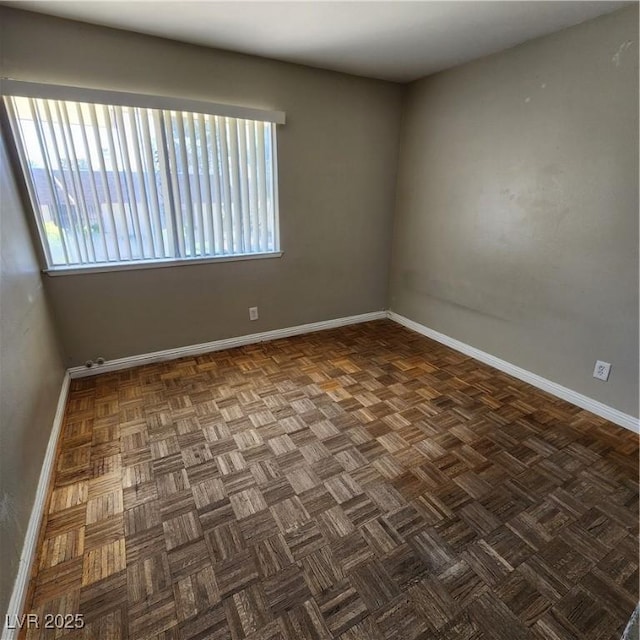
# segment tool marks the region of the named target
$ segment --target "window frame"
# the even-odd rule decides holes
[[[71,275],[207,264],[210,263],[279,258],[284,254],[280,245],[280,225],[278,165],[277,126],[285,124],[286,116],[285,112],[174,97],[163,96],[12,80],[2,78],[0,82],[0,98],[14,146],[18,157],[20,173],[27,188],[33,221],[37,230],[39,243],[38,250],[46,266],[41,270],[51,276]],[[81,264],[54,265],[50,255],[35,194],[35,188],[28,168],[28,160],[22,144],[19,132],[15,130],[14,119],[10,114],[10,106],[3,98],[11,97],[35,98],[90,103],[121,107],[134,107],[219,116],[244,120],[260,121],[274,125],[271,139],[273,163],[273,182],[274,218],[273,222],[274,250],[265,252],[231,253],[230,254],[112,261]]]

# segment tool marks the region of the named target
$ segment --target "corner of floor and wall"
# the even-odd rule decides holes
[[[127,364],[141,354],[176,354],[186,345],[211,345],[247,335],[272,336],[377,317],[390,307],[391,318],[560,395],[620,416],[638,429],[638,5],[633,6],[405,86],[218,51],[2,7],[1,77],[176,95],[286,109],[288,122],[279,134],[281,232],[284,256],[278,259],[51,277],[41,276],[15,179],[9,168],[4,140],[0,150],[1,262],[0,402],[0,610],[17,614],[24,591],[13,587],[25,579],[30,544],[34,544],[43,504],[34,501],[42,469],[44,488],[55,447],[51,432],[68,379],[64,370],[100,356]],[[595,359],[613,364],[608,383],[591,378]],[[260,322],[248,322],[246,309],[259,305]]]
[[[407,92],[402,126],[389,299],[389,309],[402,317],[618,411],[638,426],[638,209],[638,4],[410,84]],[[607,383],[592,377],[596,359],[613,364]]]

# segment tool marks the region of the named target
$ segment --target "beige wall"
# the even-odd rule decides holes
[[[55,331],[45,296],[37,262],[31,243],[22,206],[8,163],[4,140],[0,132],[0,613],[6,612],[16,573],[38,481],[62,383],[64,369]]]
[[[638,5],[414,83],[408,89],[403,122],[389,305],[396,312],[627,413],[638,416]],[[591,378],[596,358],[614,363],[610,379],[606,384]]]
[[[278,259],[51,278],[45,284],[55,308],[69,365],[100,355],[112,358],[384,309],[388,294],[389,241],[392,225],[398,133],[402,88],[398,85],[220,51],[8,9],[0,7],[2,77],[178,96],[286,111],[287,123],[278,131],[281,246],[285,255]],[[259,306],[260,321],[248,321],[248,306]]]

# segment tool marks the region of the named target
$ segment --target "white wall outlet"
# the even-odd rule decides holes
[[[594,367],[593,377],[605,381],[607,381],[609,377],[611,366],[612,364],[601,361],[596,361],[595,368]]]
[[[259,316],[258,311],[258,307],[250,307],[249,310],[249,319],[252,321],[258,320]]]

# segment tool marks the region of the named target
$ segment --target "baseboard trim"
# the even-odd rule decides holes
[[[70,383],[70,374],[65,371],[54,418],[40,474],[33,505],[24,541],[17,574],[9,604],[7,614],[20,616],[23,612],[33,564],[36,555],[39,533],[45,509],[48,492],[53,470],[59,437],[61,431]],[[5,640],[14,640],[18,637],[20,629],[9,628],[10,621],[5,615],[1,638]]]
[[[640,423],[639,419],[540,376],[513,364],[407,318],[389,310],[388,318],[401,325],[422,335],[426,336],[495,368],[551,394],[610,421],[635,433],[640,433]]]
[[[267,341],[355,324],[388,318],[386,310],[368,313],[262,332],[204,343],[121,358],[108,361],[103,365],[88,368],[80,366],[67,369],[72,379],[102,374],[142,365],[162,362],[184,357],[200,355],[206,353]]]

